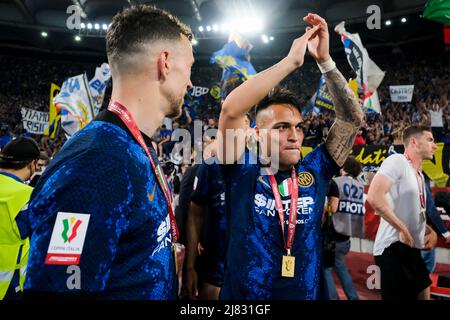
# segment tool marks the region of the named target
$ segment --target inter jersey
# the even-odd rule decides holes
[[[221,293],[221,299],[319,299],[322,294],[322,256],[321,218],[328,185],[333,175],[338,172],[338,167],[326,150],[324,144],[315,149],[295,166],[298,178],[294,183],[298,190],[298,202],[296,227],[292,253],[295,258],[295,270],[293,278],[281,277],[282,256],[286,254],[282,232],[273,194],[268,176],[263,174],[260,164],[252,164],[251,155],[247,150],[245,164],[223,166],[227,188],[230,192],[230,217],[229,240],[225,268],[224,284]],[[287,225],[289,218],[291,197],[290,193],[291,171],[287,172],[278,172],[275,176],[280,192],[284,213],[285,229],[285,239],[287,236]]]
[[[32,234],[25,289],[30,291],[64,293],[93,293],[104,299],[175,299],[176,283],[169,215],[164,196],[145,152],[125,128],[113,123],[104,121],[94,121],[68,140],[40,179],[32,195],[29,206],[29,218]],[[150,149],[156,163],[157,158],[154,152]],[[110,118],[117,118],[108,111]]]

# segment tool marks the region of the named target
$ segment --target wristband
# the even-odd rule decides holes
[[[318,66],[322,74],[326,73],[330,71],[336,67],[336,65],[334,61],[333,61],[331,57],[328,60],[322,63],[317,63]]]

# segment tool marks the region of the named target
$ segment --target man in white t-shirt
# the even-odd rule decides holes
[[[375,262],[380,267],[381,275],[381,286],[382,298],[387,300],[398,299],[429,299],[429,287],[431,283],[429,273],[421,256],[420,249],[430,249],[436,244],[437,238],[436,234],[426,223],[426,201],[425,182],[422,173],[422,161],[426,159],[432,160],[436,147],[430,127],[423,126],[409,126],[403,132],[403,143],[405,147],[405,153],[392,155],[385,159],[370,186],[367,200],[381,218],[374,245]]]
[[[429,111],[433,136],[435,139],[435,141],[440,142],[444,135],[443,109],[444,108],[441,108],[437,99],[435,99]]]

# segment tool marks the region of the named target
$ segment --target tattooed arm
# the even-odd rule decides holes
[[[343,165],[353,144],[358,129],[362,124],[364,115],[354,94],[349,87],[346,80],[336,67],[324,71],[324,75],[327,87],[332,97],[333,103],[335,107],[336,119],[328,134],[326,142],[326,147],[329,153],[340,167]],[[308,51],[319,64],[324,63],[330,59],[329,50],[329,36],[327,23],[323,18],[316,14],[309,13],[303,20],[315,26],[319,26],[319,30],[316,37],[311,38],[308,42]]]
[[[327,87],[332,98],[335,109],[336,119],[330,130],[325,143],[329,153],[338,165],[342,167],[348,156],[349,152],[353,145],[358,129],[363,123],[364,115],[359,103],[344,77],[336,67],[330,71],[324,74]]]

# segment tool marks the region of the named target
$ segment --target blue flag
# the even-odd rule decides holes
[[[222,49],[213,53],[209,63],[216,63],[223,69],[222,76],[222,86],[239,80],[244,81],[256,74],[256,71],[250,61],[250,55],[251,45],[241,48],[236,40],[231,40],[224,45]]]
[[[321,107],[331,110],[334,110],[334,107],[331,95],[329,93],[326,85],[324,76],[322,75],[319,82],[319,86],[317,90],[315,99],[314,104],[314,106],[318,108]]]

